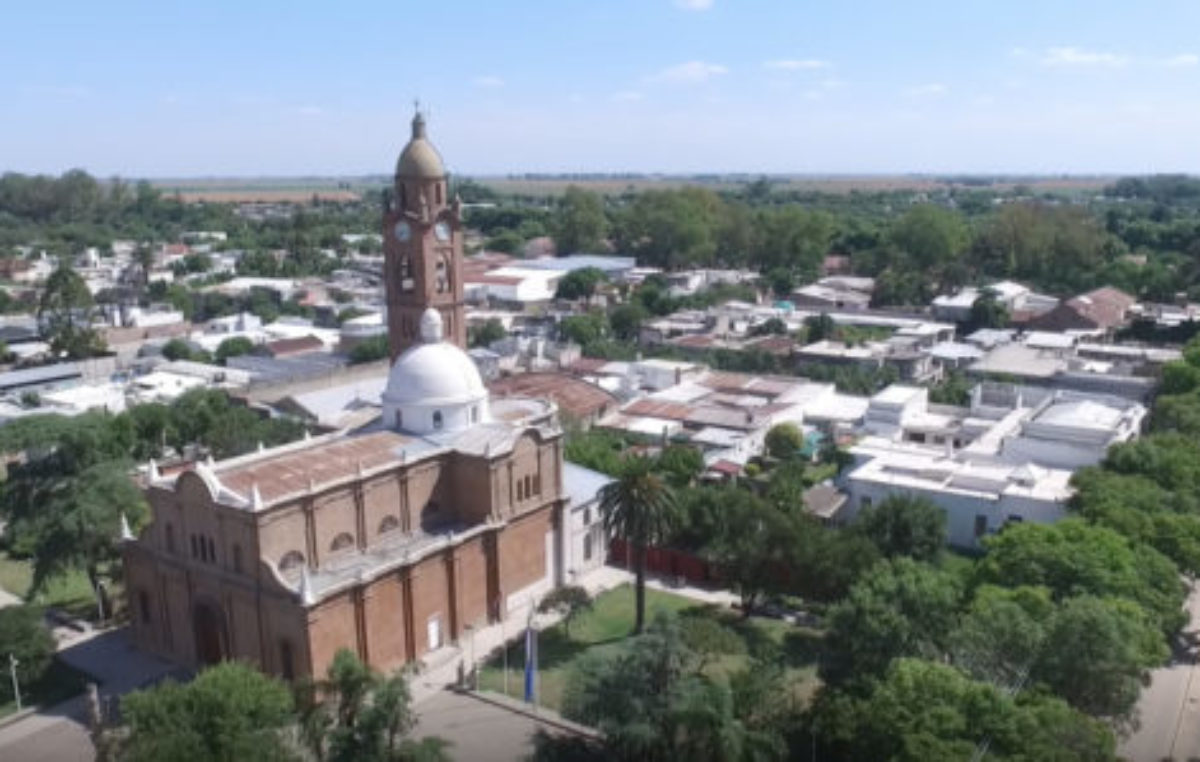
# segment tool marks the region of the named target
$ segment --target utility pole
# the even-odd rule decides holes
[[[9,656],[10,673],[17,711],[21,711],[22,705],[19,685],[16,668],[20,663],[18,659],[11,652]]]

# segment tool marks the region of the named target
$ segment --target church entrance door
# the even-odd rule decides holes
[[[209,666],[217,664],[226,659],[225,646],[224,621],[221,611],[211,603],[198,603],[195,607],[193,614],[193,621],[197,661],[200,666]]]

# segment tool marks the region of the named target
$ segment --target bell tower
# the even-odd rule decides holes
[[[420,341],[421,314],[428,308],[436,309],[442,319],[445,340],[466,349],[466,335],[462,275],[462,236],[460,203],[448,198],[448,180],[440,155],[427,137],[424,117],[418,110],[412,121],[412,135],[397,161],[394,185],[384,203],[383,228],[385,260],[384,268],[390,353],[393,362],[404,350]]]

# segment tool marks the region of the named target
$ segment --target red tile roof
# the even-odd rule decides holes
[[[275,340],[264,345],[267,352],[274,357],[287,357],[322,350],[325,346],[317,337],[310,335],[301,337]]]
[[[399,449],[415,440],[395,432],[386,431],[359,436],[352,436],[335,442],[315,441],[312,446],[299,449],[290,449],[274,454],[269,451],[262,457],[224,467],[217,463],[216,475],[224,486],[244,496],[249,496],[252,487],[257,485],[263,499],[267,501],[307,489],[310,479],[316,487],[356,476],[360,465],[366,470],[400,462]]]
[[[520,374],[502,378],[492,382],[488,385],[494,396],[517,395],[552,399],[561,411],[570,417],[581,419],[603,414],[609,408],[615,408],[618,402],[615,396],[595,385],[563,373],[541,372]]]

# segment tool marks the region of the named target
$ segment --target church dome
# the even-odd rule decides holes
[[[424,179],[437,179],[445,176],[445,170],[439,153],[426,136],[425,122],[423,116],[418,112],[414,117],[412,124],[412,138],[402,151],[397,164],[396,173],[398,177]]]
[[[432,433],[443,430],[460,430],[487,419],[488,392],[474,363],[466,353],[454,344],[444,341],[442,319],[437,310],[428,307],[421,317],[420,328],[422,343],[412,346],[398,357],[389,374],[382,400],[386,425],[417,433]]]

